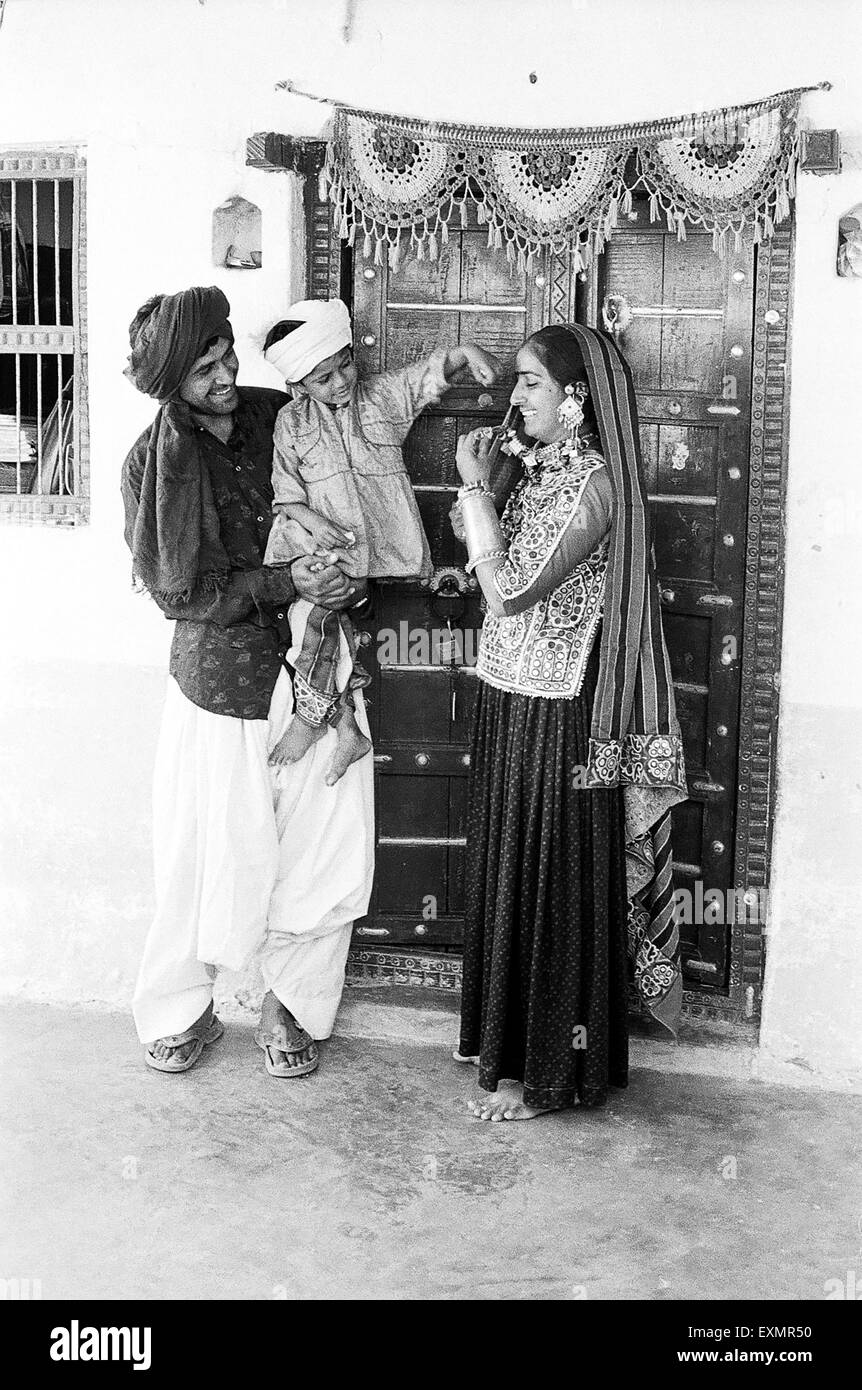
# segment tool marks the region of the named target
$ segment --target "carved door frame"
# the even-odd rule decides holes
[[[733,887],[756,893],[766,904],[766,920],[743,923],[732,933],[728,994],[720,996],[689,987],[684,991],[683,1018],[714,1030],[752,1033],[759,1025],[769,913],[768,896],[775,795],[785,544],[785,505],[787,477],[794,223],[792,217],[758,248],[754,299],[749,486],[744,569],[745,580],[734,867]],[[321,198],[317,179],[325,157],[325,142],[262,132],[247,141],[247,164],[258,168],[299,174],[304,180],[306,293],[310,298],[351,295],[352,250],[341,243],[330,203]],[[458,962],[451,958],[427,963],[407,948],[390,947],[380,951],[364,947],[357,952],[360,973],[455,989]],[[544,286],[546,323],[575,319],[580,296],[587,323],[597,323],[596,269],[579,282],[566,256],[550,256]]]

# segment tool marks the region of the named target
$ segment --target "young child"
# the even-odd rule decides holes
[[[426,577],[432,572],[430,552],[402,454],[402,445],[416,417],[449,389],[454,375],[466,367],[480,385],[490,386],[500,373],[497,360],[473,344],[440,350],[406,368],[359,380],[352,354],[352,333],[348,306],[339,299],[297,302],[266,336],[265,356],[280,372],[294,397],[280,412],[275,426],[273,462],[274,519],[264,560],[269,565],[290,564],[298,555],[336,553],[344,571],[361,582],[365,577],[399,579]],[[337,745],[326,780],[332,786],[372,746],[356,724],[350,692],[371,680],[355,660],[356,646],[352,625],[345,615],[296,599],[290,612],[296,716],[271,755],[272,762],[297,762],[333,723],[337,729]]]

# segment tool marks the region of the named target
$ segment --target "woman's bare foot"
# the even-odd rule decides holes
[[[477,1098],[471,1099],[468,1103],[468,1108],[477,1119],[495,1121],[530,1119],[553,1110],[558,1107],[537,1108],[526,1105],[523,1101],[523,1088],[518,1082],[504,1080],[495,1092],[480,1091]]]
[[[452,1052],[452,1056],[455,1061],[464,1064],[471,1064],[478,1067],[480,1063],[480,1055],[463,1054],[457,1049]]]
[[[372,748],[371,740],[366,737],[359,728],[353,709],[346,705],[336,725],[337,735],[336,747],[324,780],[327,786],[334,786],[352,764],[368,754]]]
[[[269,764],[282,765],[296,762],[302,759],[314,744],[323,737],[327,729],[326,723],[315,726],[307,723],[297,715],[292,721],[285,733],[273,748],[269,755]]]

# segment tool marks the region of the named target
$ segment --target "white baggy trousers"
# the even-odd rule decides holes
[[[373,760],[370,754],[352,765],[333,788],[323,782],[337,736],[331,728],[298,763],[276,768],[268,765],[268,754],[293,717],[293,689],[287,671],[281,670],[273,693],[268,720],[247,720],[210,713],[190,702],[170,678],[157,752],[154,782],[154,841],[156,913],[148,936],[134,996],[134,1017],[140,1040],[145,1043],[186,1030],[208,1008],[218,968],[243,970],[257,953],[264,982],[313,1038],[330,1036],[341,996],[352,923],[368,909],[374,866]],[[358,724],[369,733],[361,691],[355,693]]]

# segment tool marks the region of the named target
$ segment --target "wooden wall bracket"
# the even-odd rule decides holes
[[[344,297],[343,252],[337,229],[334,224],[334,210],[328,200],[320,197],[319,176],[326,160],[326,144],[325,140],[291,136],[272,132],[259,132],[248,137],[246,145],[246,165],[267,171],[296,174],[304,180],[303,192],[306,240],[306,295],[310,299]]]

